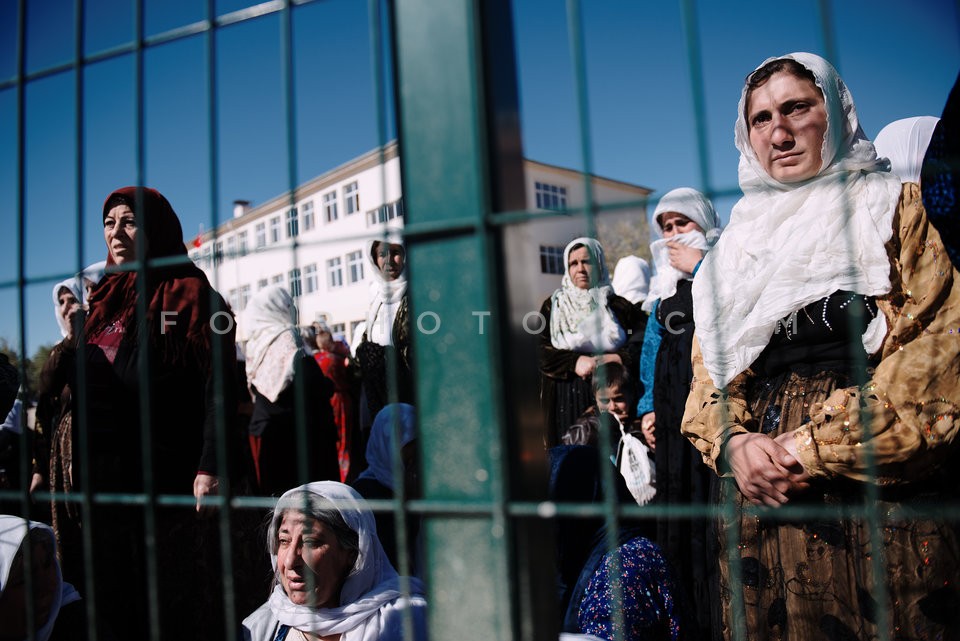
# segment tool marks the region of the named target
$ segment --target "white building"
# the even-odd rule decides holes
[[[400,162],[396,143],[391,143],[340,166],[298,187],[291,198],[288,192],[252,209],[246,201],[236,201],[233,219],[202,235],[190,254],[238,315],[256,291],[273,283],[288,287],[298,303],[301,326],[322,318],[334,329],[352,340],[354,327],[365,318],[372,269],[363,252],[368,241],[382,235],[387,224],[402,226],[404,211],[400,179]],[[531,273],[537,274],[534,287],[540,293],[532,309],[559,284],[563,249],[570,240],[584,233],[583,216],[553,217],[510,227],[510,234],[520,235]],[[581,173],[525,159],[524,164],[528,210],[550,210],[583,207],[585,183]],[[633,202],[637,205],[604,214],[602,223],[627,220],[641,229],[640,236],[647,238],[644,200],[651,190],[638,186],[594,176],[592,183],[595,203]],[[598,235],[603,242],[604,225],[600,223]],[[238,338],[244,340],[242,323],[238,328]]]

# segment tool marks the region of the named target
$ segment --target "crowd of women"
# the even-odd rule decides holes
[[[548,444],[564,443],[551,450],[558,499],[603,500],[585,471],[577,488],[561,474],[584,446],[600,461],[597,443],[608,437],[623,480],[634,482],[638,471],[620,462],[631,427],[652,453],[653,504],[675,507],[675,514],[658,509],[638,532],[606,532],[586,522],[560,527],[558,546],[564,629],[610,638],[615,627],[627,638],[760,639],[960,639],[960,547],[957,523],[935,508],[958,498],[955,456],[960,413],[960,276],[950,258],[957,256],[958,87],[953,89],[942,118],[915,118],[890,124],[873,145],[860,127],[851,93],[830,63],[814,54],[798,53],[767,60],[746,77],[735,127],[741,197],[723,230],[710,200],[691,188],[677,188],[661,197],[650,221],[657,237],[650,246],[655,274],[637,311],[608,277],[601,246],[594,239],[576,239],[566,248],[563,284],[542,306],[551,331],[541,337],[541,392]],[[596,623],[597,605],[577,591],[586,580],[599,580],[604,562],[621,569],[620,620],[607,613]],[[648,312],[639,359],[627,340]],[[639,536],[650,545],[642,555],[628,542]],[[618,495],[645,504],[635,492]]]
[[[542,408],[550,463],[549,494],[554,501],[613,501],[702,509],[656,510],[611,532],[604,520],[564,517],[556,521],[557,602],[564,639],[874,639],[882,632],[903,640],[960,638],[960,546],[957,527],[933,508],[956,496],[955,438],[960,421],[960,278],[949,258],[956,255],[957,87],[941,119],[912,121],[884,133],[881,153],[861,130],[851,93],[826,59],[800,52],[765,61],[744,82],[735,128],[742,196],[725,228],[707,196],[684,186],[662,195],[651,216],[653,272],[637,257],[622,259],[610,277],[602,245],[591,237],[576,238],[565,248],[562,284],[541,306],[546,328],[539,337]],[[251,613],[239,626],[245,639],[424,639],[427,635],[422,542],[416,517],[371,509],[363,499],[415,498],[418,466],[405,254],[398,237],[370,241],[365,252],[376,274],[368,315],[351,350],[321,322],[301,331],[293,298],[282,287],[263,288],[240,313],[245,340],[239,350],[229,308],[186,254],[180,223],[169,202],[155,189],[128,186],[109,195],[103,206],[106,263],[53,286],[53,301],[63,339],[53,350],[40,382],[32,491],[51,490],[48,524],[0,516],[0,615],[22,639],[31,623],[37,638],[118,638],[159,626],[161,638],[223,638],[227,612]],[[219,495],[274,497],[259,510],[218,511]],[[603,485],[609,458],[613,454],[615,488]]]

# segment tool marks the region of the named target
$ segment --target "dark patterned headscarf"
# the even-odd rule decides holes
[[[138,189],[141,193],[143,211],[140,219],[144,227],[147,260],[165,257],[184,256],[184,262],[160,267],[148,265],[146,291],[149,299],[145,320],[148,335],[163,363],[200,367],[205,370],[210,362],[211,315],[221,310],[211,309],[210,284],[205,274],[188,259],[180,222],[167,199],[155,189],[131,186],[116,190],[106,200],[103,207],[103,219],[113,207],[124,204],[136,213],[138,206]],[[95,336],[116,321],[120,321],[128,334],[138,338],[144,324],[137,321],[137,271],[107,273],[91,294],[90,302],[91,310],[85,325],[87,337]],[[107,268],[116,264],[108,251]],[[217,326],[228,324],[225,318]],[[165,318],[160,312],[168,312]]]

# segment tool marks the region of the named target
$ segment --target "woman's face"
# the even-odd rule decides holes
[[[582,289],[588,289],[595,283],[597,275],[596,273],[597,267],[587,248],[584,246],[576,249],[570,252],[568,260],[568,275],[575,286]]]
[[[63,320],[69,325],[80,307],[80,303],[68,288],[64,287],[59,290],[57,299],[58,303],[58,313]]]
[[[669,239],[679,234],[694,231],[704,232],[701,226],[684,215],[677,212],[664,212],[658,217],[662,231],[663,237]]]
[[[822,93],[812,81],[781,71],[773,75],[762,85],[753,90],[747,101],[746,116],[751,146],[766,173],[781,183],[797,183],[813,177],[819,173],[822,162],[822,147],[827,127],[827,113]]]
[[[380,242],[375,245],[374,253],[377,265],[386,280],[390,281],[398,279],[403,270],[405,261],[405,252],[403,246],[399,244],[391,244]]]
[[[104,238],[114,263],[119,265],[136,260],[136,243],[137,227],[134,214],[128,205],[122,204],[114,207],[109,211],[104,219]]]
[[[288,511],[283,514],[278,533],[277,572],[284,591],[294,604],[328,608],[339,606],[340,589],[356,560],[356,552],[345,550],[337,540],[332,530],[316,519],[304,515],[296,511]]]

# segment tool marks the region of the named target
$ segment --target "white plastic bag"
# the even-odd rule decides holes
[[[631,434],[626,432],[621,422],[617,419],[621,435],[617,455],[617,467],[626,482],[628,488],[638,505],[644,505],[650,502],[656,493],[655,482],[655,469],[650,457],[648,448],[644,442]]]

